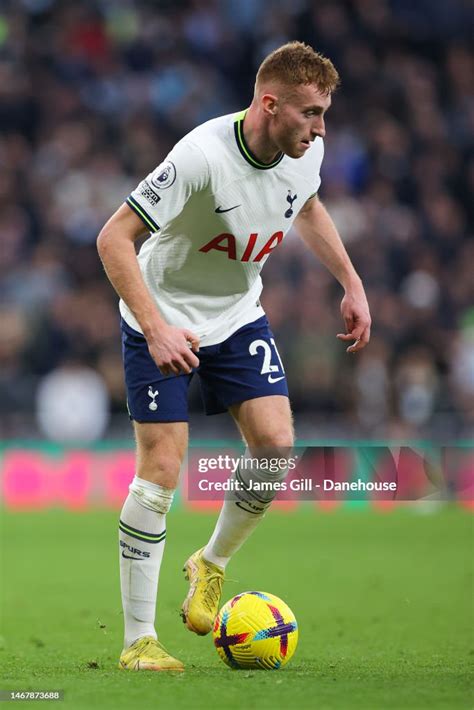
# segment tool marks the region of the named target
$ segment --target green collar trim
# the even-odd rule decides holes
[[[241,154],[248,163],[257,169],[265,170],[273,168],[280,163],[284,156],[282,152],[277,156],[276,160],[269,164],[266,164],[260,161],[252,152],[245,141],[243,127],[244,120],[248,109],[246,109],[236,114],[234,124],[234,132],[238,148]]]

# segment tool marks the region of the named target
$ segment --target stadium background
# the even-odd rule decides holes
[[[291,39],[305,40],[333,60],[343,79],[328,116],[321,194],[366,285],[374,322],[370,347],[351,358],[338,341],[341,289],[291,232],[265,267],[263,299],[288,375],[297,436],[304,441],[416,441],[464,447],[471,475],[474,401],[474,246],[469,229],[472,187],[473,63],[469,47],[472,5],[464,0],[272,0],[122,0],[2,0],[0,7],[0,492],[2,509],[2,652],[7,687],[63,687],[79,708],[93,703],[92,696],[117,707],[134,692],[153,699],[149,679],[118,681],[112,670],[121,635],[115,552],[115,516],[133,469],[131,430],[126,412],[119,340],[117,301],[98,260],[94,242],[102,225],[141,179],[163,159],[176,140],[200,122],[249,105],[256,68],[268,51]],[[470,619],[472,526],[460,506],[395,510],[383,517],[364,504],[340,507],[330,516],[311,504],[271,516],[231,569],[243,587],[265,586],[294,605],[303,630],[312,628],[276,696],[266,680],[253,690],[254,701],[310,705],[308,691],[327,702],[323,707],[350,707],[464,707]],[[174,509],[176,536],[168,542],[161,615],[168,640],[175,634],[177,600],[172,595],[175,567],[189,551],[183,540],[209,534],[213,516]],[[203,417],[197,386],[191,392],[191,435],[193,442],[237,440],[230,417]],[[179,632],[177,640],[191,660],[203,699],[222,681],[211,649],[201,679],[202,647]],[[292,574],[254,565],[278,537],[279,554]],[[161,683],[169,702],[184,701],[184,690]],[[326,612],[313,619],[314,587]],[[356,551],[345,546],[355,536]],[[352,587],[351,603],[343,586]]]
[[[320,2],[290,1],[84,2],[27,0],[2,3],[0,12],[1,250],[0,408],[2,437],[67,437],[72,417],[83,412],[82,437],[129,436],[119,348],[116,298],[103,273],[94,244],[100,228],[138,182],[163,159],[176,140],[201,121],[245,107],[250,102],[256,68],[266,52],[292,38],[304,39],[332,58],[343,78],[329,114],[321,194],[365,283],[375,318],[371,346],[352,359],[334,336],[340,329],[340,288],[292,234],[264,267],[264,300],[287,371],[298,432],[301,437],[454,438],[472,436],[474,394],[472,240],[468,240],[469,189],[474,179],[470,140],[473,119],[471,58],[468,49],[471,4],[456,0],[445,2],[366,0]],[[197,387],[192,398],[194,436],[227,435],[234,429],[228,417],[202,418]],[[47,406],[46,422],[37,412]],[[66,393],[71,378],[77,387]]]

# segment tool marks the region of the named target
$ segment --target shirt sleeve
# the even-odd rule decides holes
[[[192,194],[205,188],[209,179],[208,165],[203,151],[195,144],[186,140],[182,140],[174,147],[165,160],[139,184],[126,200],[127,205],[140,217],[151,233],[157,232],[172,220],[180,213]]]

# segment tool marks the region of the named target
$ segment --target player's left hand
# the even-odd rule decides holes
[[[341,313],[345,323],[346,333],[337,335],[338,339],[346,341],[354,340],[355,342],[347,348],[346,352],[350,353],[354,353],[360,350],[366,346],[370,339],[370,334],[371,320],[369,307],[363,286],[361,286],[353,290],[347,290],[341,304]]]

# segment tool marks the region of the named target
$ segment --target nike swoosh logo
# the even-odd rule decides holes
[[[217,207],[215,210],[215,212],[219,214],[227,212],[237,208],[241,206],[240,204],[230,208],[224,209],[220,208],[222,207]]]
[[[285,376],[283,376],[275,378],[271,375],[269,375],[268,378],[268,382],[271,383],[276,383],[284,379]]]
[[[145,558],[139,558],[127,555],[123,550],[122,553],[122,557],[127,558],[125,559],[129,559],[141,561]]]

